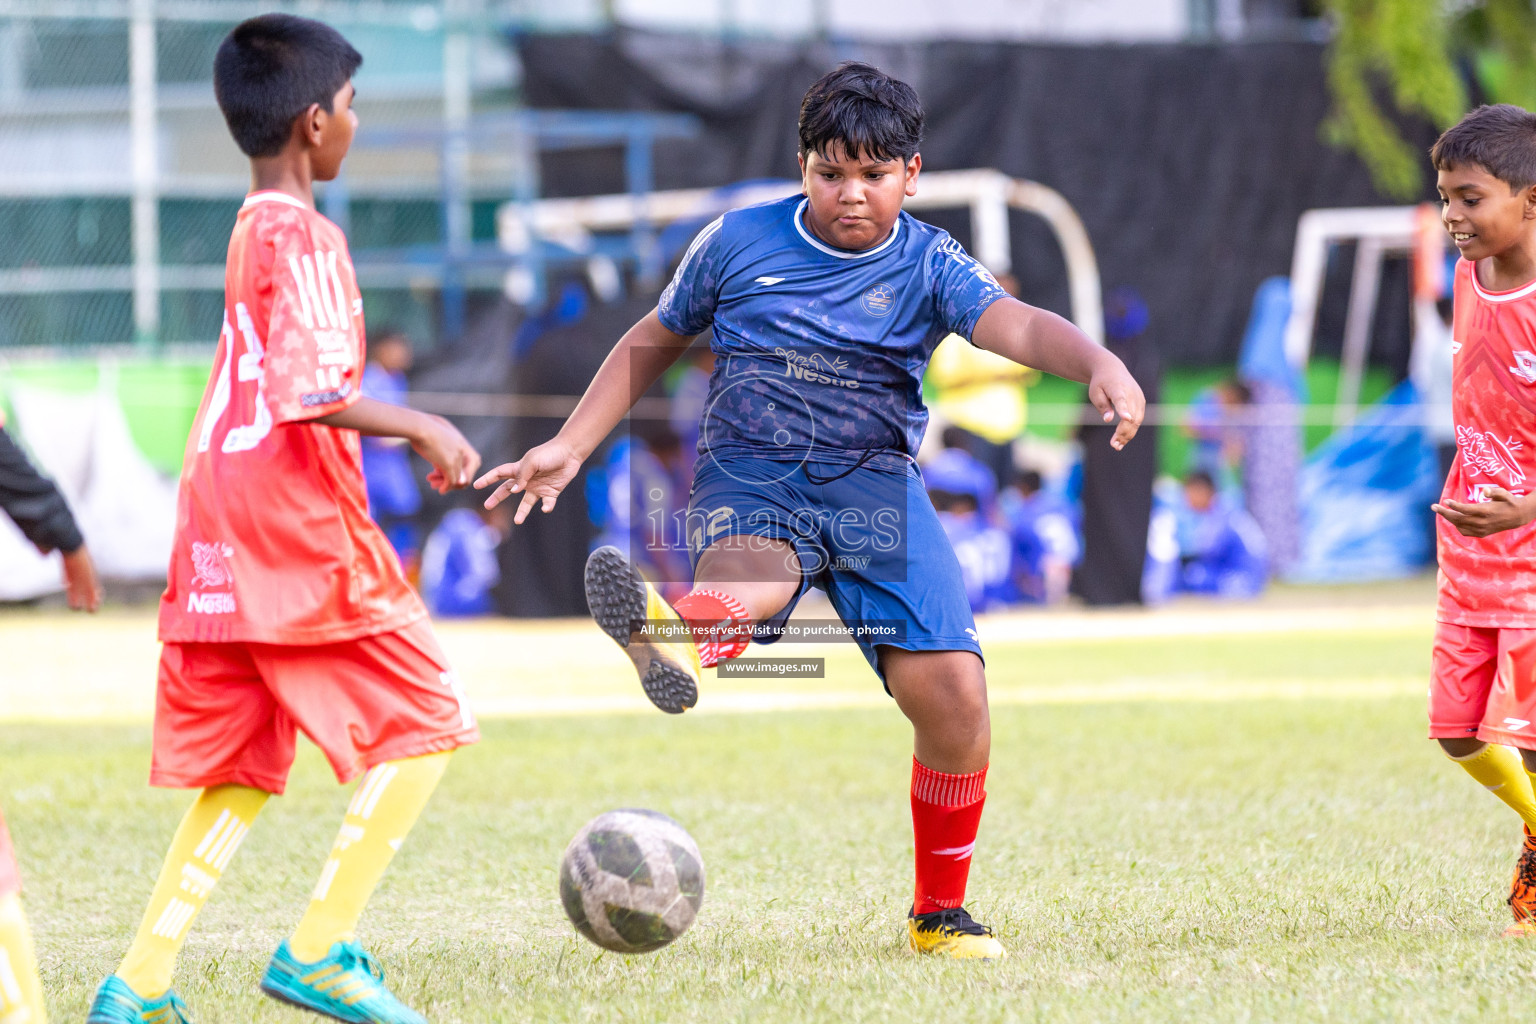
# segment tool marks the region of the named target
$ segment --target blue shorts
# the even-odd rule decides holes
[[[960,568],[915,465],[896,471],[865,466],[833,480],[848,467],[813,461],[799,463],[716,453],[699,459],[687,519],[690,557],[695,567],[704,549],[727,536],[767,537],[791,542],[802,566],[800,588],[785,608],[759,628],[754,639],[761,644],[777,641],[795,605],[811,586],[821,587],[873,668],[880,673],[876,648],[882,644],[914,651],[965,650],[982,655]]]

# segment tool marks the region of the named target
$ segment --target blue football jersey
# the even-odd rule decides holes
[[[661,323],[676,334],[695,335],[712,326],[716,360],[700,434],[700,455],[744,449],[762,457],[852,464],[874,453],[870,466],[900,465],[917,453],[929,417],[921,395],[921,376],[936,345],[951,332],[968,338],[982,312],[1005,293],[990,274],[947,233],[903,213],[884,242],[863,251],[843,251],[818,240],[803,222],[806,199],[797,196],[725,213],[697,235],[657,306]]]

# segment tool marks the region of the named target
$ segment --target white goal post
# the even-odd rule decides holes
[[[1065,257],[1073,322],[1099,345],[1104,342],[1104,327],[1101,282],[1094,250],[1080,218],[1062,195],[1046,186],[989,169],[922,173],[918,181],[918,193],[905,201],[905,209],[969,208],[973,255],[994,274],[1011,271],[1012,261],[1008,209],[1016,209],[1040,216],[1052,230]],[[799,182],[778,181],[715,189],[691,189],[503,203],[497,212],[498,246],[511,255],[529,254],[535,238],[557,243],[576,253],[590,251],[595,233],[628,231],[642,224],[660,226],[690,218],[711,218],[732,209],[799,194]]]

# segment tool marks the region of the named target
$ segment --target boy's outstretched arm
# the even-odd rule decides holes
[[[1088,338],[1081,330],[1061,316],[1005,296],[990,305],[978,320],[972,334],[973,344],[1016,362],[1064,378],[1087,384],[1089,399],[1108,424],[1118,415],[1120,420],[1110,442],[1118,451],[1135,436],[1145,414],[1145,400],[1141,389],[1117,357]]]
[[[457,429],[442,417],[360,396],[354,404],[336,413],[316,418],[314,422],[333,427],[356,430],[365,435],[402,438],[410,442],[415,451],[435,467],[426,479],[440,494],[467,486],[481,463],[480,456]]]
[[[474,483],[477,489],[500,483],[485,501],[485,508],[493,508],[515,493],[524,494],[513,520],[520,525],[536,503],[548,514],[585,459],[612,432],[629,410],[693,342],[691,337],[676,334],[663,326],[654,309],[624,335],[603,362],[577,406],[554,439],[529,450],[520,460],[493,468]]]

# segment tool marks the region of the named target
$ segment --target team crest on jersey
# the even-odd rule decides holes
[[[228,586],[232,581],[232,575],[228,561],[234,554],[233,548],[227,544],[217,543],[193,542],[191,556],[195,572],[192,584],[212,588]]]
[[[1523,443],[1511,437],[1501,440],[1490,432],[1482,432],[1459,424],[1456,428],[1458,445],[1464,464],[1491,477],[1503,477],[1515,484],[1523,483],[1526,473],[1520,468],[1514,453],[1523,449]]]
[[[1536,353],[1526,350],[1518,350],[1513,353],[1517,365],[1509,367],[1510,372],[1516,377],[1526,384],[1536,384]]]
[[[895,304],[896,294],[894,289],[884,282],[875,284],[861,296],[861,305],[866,312],[875,317],[885,317],[891,312]]]

